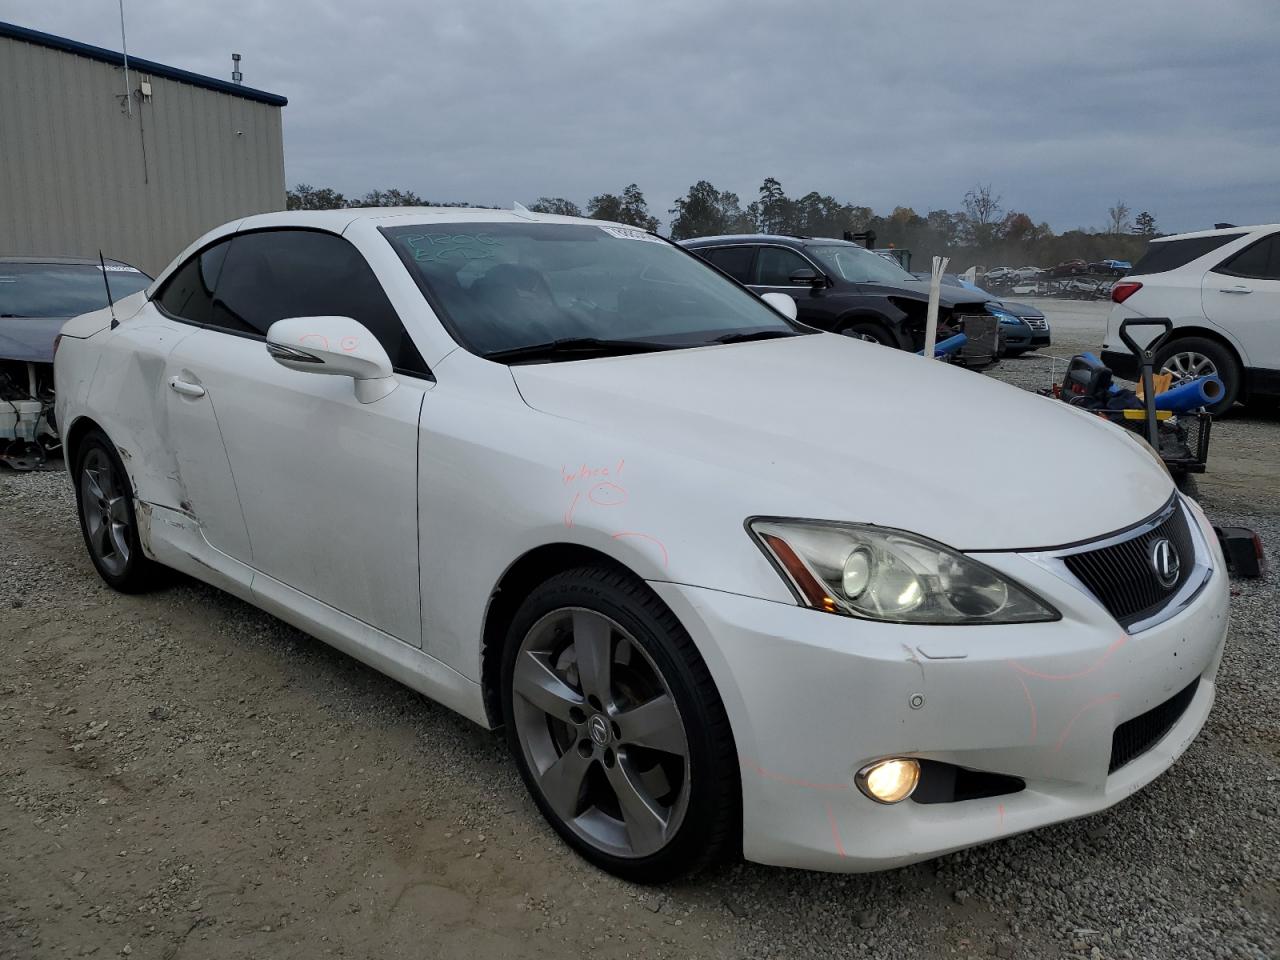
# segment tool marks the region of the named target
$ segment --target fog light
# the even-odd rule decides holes
[[[880,803],[887,804],[897,803],[908,798],[915,789],[919,781],[920,767],[916,760],[907,758],[895,758],[878,761],[863,768],[856,774],[855,781],[859,789],[868,797]]]

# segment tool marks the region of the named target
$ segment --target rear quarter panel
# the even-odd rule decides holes
[[[1129,352],[1119,335],[1120,323],[1127,319],[1168,318],[1173,322],[1175,332],[1183,328],[1197,328],[1211,331],[1226,340],[1243,358],[1244,352],[1237,338],[1228,330],[1207,318],[1204,311],[1202,289],[1206,271],[1199,268],[1195,270],[1179,270],[1163,274],[1125,277],[1125,281],[1141,282],[1144,286],[1122,303],[1114,305],[1109,315],[1103,349]],[[1130,336],[1143,348],[1162,332],[1158,326],[1130,329]]]

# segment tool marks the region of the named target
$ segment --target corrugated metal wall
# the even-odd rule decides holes
[[[62,51],[0,36],[0,255],[36,254],[97,257],[98,250],[155,274],[189,243],[209,228],[243,215],[284,209],[285,195],[281,108],[159,77],[150,77],[153,95],[147,103],[134,98],[132,119],[123,108],[124,81],[122,68]],[[130,83],[136,91],[143,76],[130,68]]]

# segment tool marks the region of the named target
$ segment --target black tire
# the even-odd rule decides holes
[[[1239,396],[1242,380],[1242,374],[1239,362],[1230,350],[1214,340],[1196,336],[1183,336],[1170,339],[1156,353],[1154,365],[1155,372],[1164,372],[1167,364],[1178,362],[1178,357],[1197,356],[1205,358],[1211,364],[1224,386],[1223,396],[1215,403],[1205,408],[1210,413],[1217,417],[1231,409]],[[1170,369],[1176,374],[1178,370]]]
[[[860,320],[848,324],[840,328],[839,334],[893,348],[898,348],[900,345],[887,326],[874,320]]]
[[[139,593],[154,589],[165,582],[164,568],[147,558],[142,549],[130,478],[114,446],[103,432],[94,429],[84,437],[77,450],[72,474],[82,535],[91,561],[101,578],[115,590],[125,593]]]
[[[1003,356],[1009,358],[1017,358],[1026,354],[1032,348],[1013,348],[1011,349],[1006,349]]]
[[[573,849],[594,865],[631,882],[656,883],[691,874],[727,853],[741,851],[740,777],[733,737],[724,707],[708,670],[688,634],[667,606],[642,582],[624,572],[600,567],[583,567],[558,574],[534,589],[518,609],[506,636],[502,667],[502,704],[508,744],[527,787],[547,821]],[[628,778],[653,754],[646,747],[626,744],[625,729],[611,724],[618,754],[586,738],[595,716],[625,718],[625,712],[615,712],[613,699],[604,705],[584,692],[593,688],[578,665],[577,617],[602,617],[614,623],[605,640],[609,650],[608,698],[621,691],[632,662],[656,671],[675,705],[684,736],[685,758],[658,753],[683,771],[673,778],[663,773],[663,784],[680,783],[670,791],[680,799],[680,819],[655,852],[616,855],[588,836],[581,825],[589,819],[616,826],[625,846],[634,838],[622,799],[608,778],[626,768]],[[530,656],[544,657],[535,638],[545,635],[545,624],[564,616],[573,617],[567,643],[558,659],[537,660],[556,668],[574,651],[563,681],[581,705],[571,721],[560,720],[516,691],[516,663],[520,658],[523,672]],[[550,803],[540,780],[561,763],[572,750],[585,758],[586,773],[565,779],[577,781],[564,795],[573,795],[574,827]],[[530,741],[553,742],[557,729],[568,746],[554,746],[555,758],[538,774],[529,762],[541,763]],[[628,649],[626,665],[620,660],[624,641],[637,645],[643,657]],[[608,819],[611,790],[619,815]],[[599,712],[582,721],[583,710]],[[673,825],[669,815],[662,834]]]

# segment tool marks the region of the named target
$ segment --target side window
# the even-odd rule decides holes
[[[263,336],[274,321],[290,317],[335,315],[351,317],[370,330],[386,350],[394,367],[408,373],[423,374],[428,370],[368,263],[349,242],[334,234],[302,230],[275,230],[238,234],[233,240],[214,295],[212,324],[234,332]]]
[[[751,269],[755,248],[748,246],[729,247],[695,250],[699,255],[739,282],[745,284],[751,283]]]
[[[1257,242],[1240,252],[1216,268],[1214,272],[1243,277],[1259,279],[1280,280],[1280,234],[1275,234]]]
[[[175,317],[202,324],[212,322],[214,292],[230,243],[230,238],[218,242],[191,258],[174,272],[158,293],[156,299],[165,312]]]
[[[1157,240],[1150,243],[1147,252],[1139,259],[1130,272],[1131,275],[1144,275],[1170,271],[1183,266],[1207,254],[1221,246],[1236,241],[1245,234],[1239,233],[1232,233],[1177,240]]]
[[[798,270],[807,269],[812,270],[811,265],[802,257],[790,249],[779,247],[761,247],[757,259],[755,284],[763,286],[792,286],[790,276]]]

